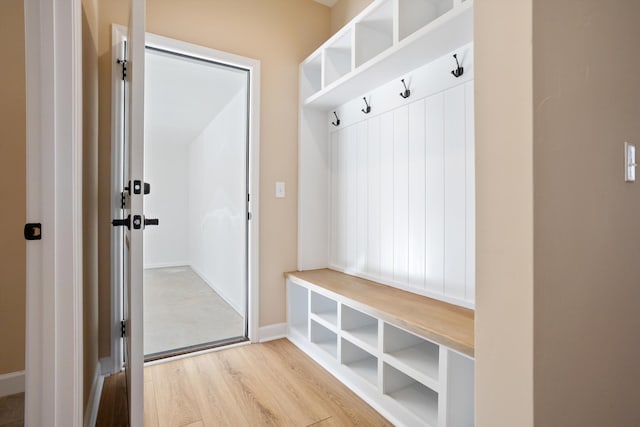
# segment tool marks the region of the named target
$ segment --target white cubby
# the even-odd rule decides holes
[[[337,358],[337,335],[322,325],[312,320],[310,324],[310,341],[324,351],[334,358]]]
[[[323,321],[334,327],[337,327],[337,303],[336,301],[314,292],[311,292],[311,313],[318,317]]]
[[[324,49],[324,87],[329,85],[352,71],[353,67],[353,42],[351,29],[335,40]]]
[[[473,359],[404,329],[407,325],[406,320],[373,308],[364,302],[350,299],[335,291],[290,276],[288,280],[289,339],[295,344],[379,411],[395,425],[402,426],[424,425],[437,426],[473,426],[474,417],[474,363]],[[306,316],[297,309],[308,307],[309,335],[300,335],[292,324],[303,322]]]
[[[397,368],[413,376],[433,388],[437,387],[439,379],[439,362],[440,346],[420,337],[405,331],[385,322],[384,327],[383,350],[387,360]]]
[[[378,375],[378,358],[343,338],[341,346],[341,363],[350,369],[354,373],[368,382],[372,386],[377,387]]]
[[[305,288],[297,285],[291,282],[288,282],[288,304],[289,324],[289,328],[302,335],[306,338],[308,337],[308,321],[309,317],[308,312],[308,305],[309,291]]]
[[[453,9],[453,0],[398,0],[398,27],[399,41],[401,41],[446,13]]]
[[[372,10],[367,12],[355,25],[355,67],[358,67],[393,46],[393,38],[394,29],[393,22],[394,18],[393,1],[387,0],[379,4]]]
[[[383,373],[383,393],[395,401],[402,407],[415,416],[424,423],[434,427],[438,425],[438,393],[420,383],[398,370],[384,362]]]
[[[378,320],[375,318],[343,304],[342,306],[341,323],[341,328],[345,336],[348,336],[351,341],[358,341],[369,347],[373,350],[376,350],[378,345]]]
[[[322,89],[322,55],[318,52],[315,56],[311,57],[302,64],[301,69],[301,81],[300,81],[302,96],[304,100]]]

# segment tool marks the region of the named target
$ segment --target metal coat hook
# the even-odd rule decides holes
[[[411,93],[412,92],[408,89],[404,79],[401,79],[401,81],[404,87],[404,92],[400,93],[400,96],[405,99],[409,97]]]
[[[334,110],[334,114],[336,118],[336,121],[335,122],[331,122],[332,125],[336,126],[336,127],[340,125],[340,121],[335,111]]]
[[[460,65],[457,58],[457,54],[454,54],[453,56],[456,62],[457,67],[456,69],[451,71],[452,75],[453,75],[457,78],[461,77],[462,76],[464,72],[464,68],[460,66]]]
[[[371,111],[371,107],[368,103],[366,97],[363,97],[364,103],[365,101],[366,108],[361,109],[361,111],[365,114],[369,114]]]

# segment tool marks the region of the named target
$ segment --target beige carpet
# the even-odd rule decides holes
[[[149,355],[230,338],[240,337],[244,335],[244,318],[228,304],[189,267],[150,269],[144,271],[144,355]]]

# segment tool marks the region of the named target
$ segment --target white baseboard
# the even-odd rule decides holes
[[[84,415],[84,427],[94,427],[96,424],[104,379],[104,375],[102,373],[101,362],[99,361],[96,367],[87,406]]]
[[[6,396],[14,394],[21,393],[25,391],[25,371],[17,371],[19,372],[14,372],[0,375],[0,397]]]
[[[259,328],[258,341],[262,343],[286,337],[287,333],[287,323],[280,323],[278,324],[274,324],[262,327]]]
[[[189,263],[185,261],[186,262],[174,262],[158,263],[154,263],[144,264],[143,268],[146,269],[172,268],[173,268],[190,266],[189,265]]]

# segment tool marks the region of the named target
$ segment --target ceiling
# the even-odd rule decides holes
[[[194,140],[239,91],[244,88],[247,81],[247,73],[243,71],[198,60],[181,57],[176,55],[147,49],[146,53],[145,86],[145,143],[158,144],[187,144]]]

